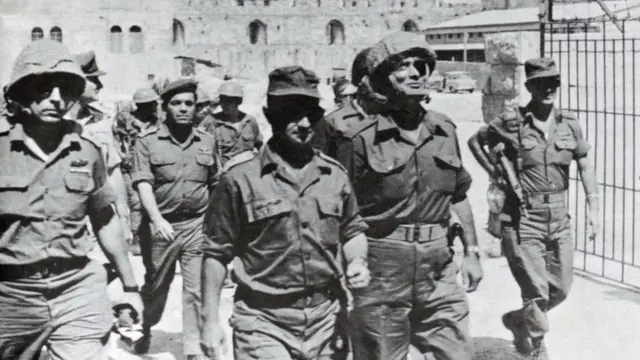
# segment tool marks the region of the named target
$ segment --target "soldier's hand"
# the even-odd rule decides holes
[[[592,241],[596,238],[600,230],[600,219],[598,211],[594,210],[589,212],[589,223],[590,227],[589,240]]]
[[[370,273],[366,261],[362,258],[356,258],[349,263],[347,267],[346,273],[348,286],[354,289],[367,287],[370,281]]]
[[[144,306],[140,294],[137,292],[125,292],[122,297],[120,303],[126,304],[130,304],[137,312],[140,320],[140,324],[142,325],[143,317]]]
[[[151,224],[151,228],[152,234],[155,238],[160,239],[168,240],[172,241],[174,238],[174,230],[169,222],[162,218],[158,218],[160,219],[154,220]]]
[[[483,277],[483,270],[481,264],[479,255],[475,253],[470,253],[464,257],[464,260],[461,269],[462,274],[463,278],[463,284],[466,288],[466,292],[470,293],[475,291]]]
[[[204,354],[209,358],[215,360],[222,360],[224,355],[228,353],[226,339],[224,330],[218,322],[207,323],[206,321],[202,328],[201,339],[201,347]]]

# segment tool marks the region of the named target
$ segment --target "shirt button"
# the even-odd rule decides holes
[[[307,221],[303,221],[301,224],[302,227],[304,228],[308,228],[309,224]]]

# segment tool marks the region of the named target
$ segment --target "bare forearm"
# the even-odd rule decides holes
[[[118,218],[114,213],[111,217],[105,224],[101,225],[92,221],[94,229],[99,229],[96,234],[99,243],[105,255],[111,264],[113,264],[122,282],[123,286],[130,287],[136,287],[137,283],[128,257],[128,252],[121,225]],[[108,211],[114,211],[110,207]]]
[[[349,263],[353,260],[360,257],[366,260],[368,253],[368,244],[366,236],[362,233],[350,239],[344,244],[343,249],[344,256],[347,263]]]
[[[578,160],[578,166],[584,190],[587,197],[587,201],[591,210],[599,210],[598,193],[599,191],[594,169],[589,158],[585,157]]]
[[[496,170],[495,164],[491,161],[489,156],[487,152],[484,147],[486,143],[486,139],[484,137],[484,132],[480,130],[473,135],[472,135],[467,144],[472,154],[476,160],[485,170],[489,175],[495,174]]]
[[[117,213],[122,219],[124,223],[128,225],[130,222],[130,210],[128,204],[128,200],[127,189],[125,181],[121,171],[119,167],[113,171],[109,177],[109,182],[114,190],[116,194],[117,199],[115,204]]]
[[[201,288],[202,294],[203,317],[205,323],[217,323],[219,316],[219,300],[224,281],[227,274],[227,269],[222,263],[215,259],[210,257],[205,257],[202,268]]]
[[[155,221],[158,219],[163,218],[161,214],[156,201],[151,184],[144,182],[140,182],[137,186],[140,198],[141,203],[151,221]]]
[[[476,232],[474,219],[470,204],[467,198],[462,201],[452,205],[452,210],[457,216],[464,231],[464,235],[463,240],[465,241],[464,245],[466,249],[471,246],[478,246],[477,236]]]

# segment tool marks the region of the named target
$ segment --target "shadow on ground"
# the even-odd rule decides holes
[[[473,340],[475,350],[473,360],[525,360],[526,356],[519,354],[515,349],[510,341],[501,338],[485,337],[475,337]]]
[[[153,354],[168,353],[175,359],[179,360],[183,359],[182,338],[182,333],[169,333],[159,330],[152,330],[151,346],[148,355],[142,358],[146,360],[155,360],[157,357]]]
[[[614,297],[618,299],[632,302],[636,304],[640,305],[640,293],[623,289],[613,289],[611,290],[607,290],[605,293],[610,296]]]

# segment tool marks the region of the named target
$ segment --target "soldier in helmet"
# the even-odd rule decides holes
[[[127,254],[123,233],[115,211],[115,195],[107,179],[107,170],[98,144],[84,132],[78,123],[63,118],[72,103],[78,100],[85,88],[84,75],[69,50],[57,41],[41,40],[28,44],[17,58],[6,94],[20,109],[15,115],[15,125],[0,129],[0,220],[0,342],[0,359],[38,359],[41,348],[45,346],[51,358],[58,360],[92,360],[105,358],[105,345],[113,321],[104,269],[87,257],[94,244],[88,233],[85,220],[88,216],[101,247],[119,275],[125,290],[123,301],[141,312],[142,306],[136,281]]]
[[[243,112],[238,108],[242,104],[244,93],[242,86],[236,82],[230,80],[221,85],[218,92],[221,111],[213,114],[213,117],[201,123],[201,128],[215,136],[218,144],[218,151],[221,161],[224,170],[231,159],[243,153],[252,153],[256,150],[260,149],[263,143],[263,139],[256,119],[250,115]],[[229,165],[235,164],[233,160]]]
[[[132,187],[133,167],[133,156],[134,149],[138,136],[152,126],[156,126],[159,122],[160,112],[159,105],[160,97],[152,88],[143,88],[136,91],[133,96],[133,102],[136,108],[131,112],[121,112],[116,116],[115,127],[115,135],[118,146],[119,154],[122,160],[121,169],[127,188],[127,192],[130,210],[130,225],[132,234],[132,238],[130,244],[130,250],[135,255],[140,254],[140,243],[141,245],[139,230],[142,219],[142,210],[140,200],[137,191]]]
[[[197,127],[204,121],[208,119],[208,122],[211,122],[212,112],[212,108],[213,102],[207,91],[200,85],[198,85],[197,92],[196,115],[194,122],[194,126]]]
[[[337,159],[345,166],[352,181],[362,216],[369,227],[367,231],[369,251],[368,264],[373,276],[368,288],[353,290],[354,304],[351,321],[354,359],[404,360],[412,344],[423,354],[429,354],[438,360],[471,360],[472,346],[468,328],[469,307],[465,289],[456,282],[457,269],[448,239],[451,210],[458,216],[466,236],[464,272],[469,284],[467,291],[475,290],[482,277],[474,221],[466,194],[472,180],[462,163],[455,126],[447,116],[424,108],[421,102],[426,94],[426,81],[436,66],[436,54],[421,35],[405,32],[388,35],[370,48],[366,56],[367,77],[361,85],[367,88],[367,101],[375,101],[378,110],[350,132],[350,137],[339,147]]]

